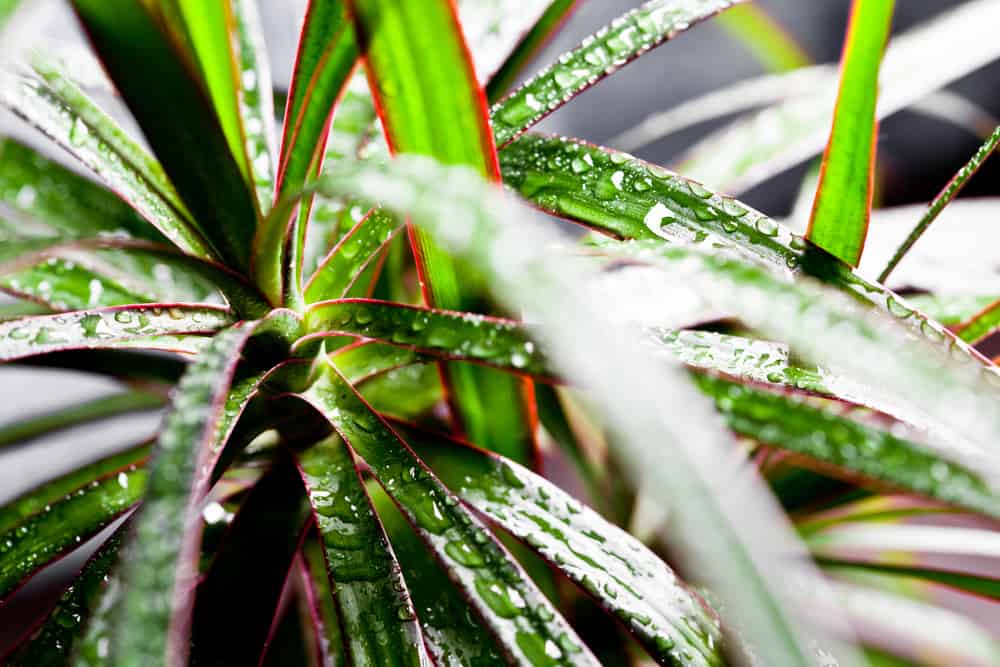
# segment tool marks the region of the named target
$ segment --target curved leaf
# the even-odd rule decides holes
[[[245,271],[249,266],[251,245],[258,218],[254,195],[229,147],[224,129],[212,108],[205,82],[192,68],[191,53],[184,53],[185,36],[177,33],[177,23],[164,16],[162,7],[125,0],[73,0],[73,5],[106,69],[204,236],[211,242],[212,248],[228,265]],[[149,71],[157,72],[156,85],[149,85]]]
[[[75,643],[84,625],[89,618],[91,608],[98,598],[102,586],[116,561],[125,526],[118,529],[89,559],[82,570],[60,598],[55,607],[47,616],[42,624],[33,630],[16,649],[4,656],[0,656],[8,667],[61,667],[69,663]]]
[[[735,0],[652,0],[616,19],[609,28],[586,38],[579,47],[561,56],[558,61],[508,95],[490,110],[497,145],[503,147],[545,116],[576,95],[637,57],[690,27],[733,5]]]
[[[875,121],[879,66],[889,35],[895,0],[854,0],[850,22],[841,63],[841,80],[832,126],[819,177],[807,238],[849,264],[857,266],[862,252],[871,208],[877,125]]]
[[[227,310],[219,307],[176,304],[126,306],[31,317],[0,323],[0,360],[6,361],[54,352],[76,349],[113,348],[126,345],[130,342],[151,349],[160,349],[157,338],[188,334],[211,334],[230,323],[231,319]],[[168,338],[164,340],[168,350],[172,343]]]
[[[301,485],[294,467],[287,461],[279,462],[252,487],[227,530],[207,572],[198,584],[190,639],[192,664],[235,664],[246,665],[259,664],[264,653],[277,607],[301,540],[306,512]]]
[[[144,469],[137,467],[148,455],[148,447],[141,447],[122,454],[109,457],[56,479],[24,495],[3,508],[0,523],[0,598],[6,598],[40,570],[77,547],[85,540],[93,536],[142,498],[147,475]]]
[[[0,425],[0,448],[21,444],[66,429],[128,413],[158,409],[163,406],[164,400],[161,396],[143,391],[133,391],[96,398],[42,414],[28,417],[14,422]]]
[[[468,165],[492,180],[500,180],[495,148],[483,91],[478,85],[452,3],[439,0],[418,5],[400,0],[354,0],[352,5],[358,34],[363,45],[370,84],[390,151],[429,154],[444,163]],[[464,432],[481,444],[523,462],[531,461],[536,447],[530,383],[522,379],[507,377],[490,369],[451,364],[444,367],[453,418]],[[411,228],[411,245],[416,261],[422,289],[428,306],[450,309],[470,310],[481,295],[459,278],[459,269],[423,230]]]
[[[304,592],[311,620],[311,628],[314,635],[315,647],[313,651],[320,665],[342,665],[347,663],[339,617],[334,601],[333,590],[330,585],[322,543],[312,535],[307,535],[301,549],[302,575]]]
[[[322,331],[324,335],[352,335],[407,347],[418,352],[445,359],[473,360],[484,364],[521,371],[528,374],[546,376],[545,362],[534,343],[527,339],[521,323],[493,317],[414,307],[387,302],[364,299],[343,299],[315,304],[306,314],[307,326],[312,331]]]
[[[607,612],[614,614],[661,665],[722,665],[720,625],[705,603],[689,590],[661,560],[638,541],[543,478],[518,465],[487,452],[412,429],[404,429],[406,439],[462,499],[535,550],[571,580],[592,594]]]
[[[344,236],[323,260],[305,287],[304,293],[307,304],[325,300],[342,298],[371,262],[378,251],[386,246],[401,225],[392,217],[377,209],[372,209]]]
[[[511,202],[467,169],[441,167],[424,158],[411,157],[383,165],[355,165],[330,170],[322,185],[327,196],[349,193],[359,197],[378,198],[389,210],[409,215],[447,242],[450,249],[489,276],[494,293],[513,308],[525,307],[542,318],[552,340],[573,341],[573,345],[547,347],[546,351],[590,391],[621,438],[627,475],[645,480],[656,500],[675,509],[671,524],[672,543],[679,552],[697,560],[704,575],[731,610],[727,618],[736,620],[765,662],[786,665],[810,665],[814,656],[800,641],[796,621],[804,617],[789,611],[781,582],[788,582],[788,554],[799,551],[769,498],[753,478],[741,477],[738,485],[719,465],[733,449],[726,434],[683,377],[649,363],[648,358],[633,353],[629,337],[612,326],[580,296],[579,285],[588,283],[589,272],[560,261],[557,273],[541,254],[562,238],[529,212],[512,207]],[[808,570],[798,572],[810,581],[810,606],[825,594],[815,575]],[[839,647],[841,664],[855,661],[849,647]],[[766,566],[779,560],[783,563],[780,577]],[[798,567],[807,562],[804,557],[794,559]],[[824,619],[836,623],[835,612]],[[707,535],[704,526],[714,526]]]
[[[832,81],[829,87],[812,95],[789,99],[709,136],[687,151],[678,163],[678,169],[683,173],[727,192],[738,194],[820,152],[828,136],[836,90]],[[1000,9],[988,0],[975,0],[963,4],[893,39],[882,60],[880,98],[876,113],[877,118],[884,118],[1000,56],[1000,45],[990,38],[989,23],[1000,18]],[[955,51],[953,44],[964,44],[967,48]]]
[[[896,266],[942,211],[958,194],[962,190],[966,183],[979,169],[1000,143],[1000,126],[998,126],[963,167],[956,173],[929,205],[927,211],[921,218],[913,230],[897,250],[879,276],[878,281],[884,284]]]
[[[971,344],[978,343],[993,333],[1000,325],[1000,302],[994,301],[967,320],[960,323],[956,331],[957,335],[963,340]]]
[[[503,61],[487,69],[485,62],[479,69],[480,79],[489,81],[486,90],[487,99],[492,103],[501,98],[515,84],[516,78],[528,63],[536,56],[544,44],[563,24],[577,5],[577,0],[550,0],[541,15],[536,17],[529,13],[525,13],[519,2],[508,3],[504,17],[500,19],[505,29],[498,32],[503,40],[498,46],[497,54],[505,53]],[[522,30],[524,25],[531,25],[512,49],[507,41],[510,34],[506,28],[510,24]],[[482,43],[477,37],[467,35],[467,41],[476,44]],[[465,3],[461,8],[465,24]],[[492,24],[487,22],[485,29],[489,30]],[[471,7],[474,3],[466,3]]]
[[[957,359],[965,359],[979,366],[987,361],[937,323],[910,307],[906,301],[880,284],[872,282],[793,233],[776,221],[729,197],[718,195],[699,183],[619,152],[561,138],[523,136],[501,152],[505,183],[546,211],[563,216],[617,238],[646,240],[656,238],[683,245],[700,245],[717,250],[722,245],[768,268],[778,278],[814,275],[850,297],[869,303],[887,319],[901,322],[916,336],[936,346],[945,345]]]
[[[706,376],[696,376],[695,381],[706,394],[713,397],[731,428],[741,436],[754,439],[764,444],[798,453],[834,467],[905,490],[1000,518],[1000,498],[979,473],[943,459],[918,442],[898,434],[898,429],[888,430],[838,412],[832,407],[812,406],[787,396]]]
[[[346,89],[359,56],[357,43],[346,0],[324,1],[310,0],[302,29],[285,117],[276,190],[277,198],[296,192],[308,181],[316,177],[322,165],[332,117],[338,99]],[[284,296],[296,305],[301,299],[301,283],[311,197],[300,203],[298,213],[290,209],[281,211],[266,222],[255,241],[255,269],[258,283],[273,300]]]
[[[186,371],[177,388],[158,440],[144,503],[134,522],[131,538],[123,555],[121,577],[125,588],[115,606],[115,622],[110,629],[110,657],[122,663],[151,664],[174,660],[182,661],[188,650],[187,626],[193,602],[193,584],[197,575],[191,552],[196,551],[200,535],[201,504],[212,462],[217,453],[212,447],[219,423],[225,413],[225,402],[242,349],[252,330],[249,325],[236,325],[214,336],[210,345]]]
[[[207,259],[215,258],[215,253],[187,215],[170,193],[154,160],[126,136],[113,120],[99,109],[55,69],[41,69],[46,81],[24,76],[18,79],[0,82],[0,102],[42,131],[94,172],[168,239],[184,252]]]
[[[456,497],[433,475],[382,418],[369,407],[331,366],[324,365],[316,382],[303,396],[327,417],[341,436],[371,468],[386,492],[391,495],[421,537],[445,566],[452,581],[463,589],[484,622],[496,636],[506,652],[520,665],[546,661],[552,664],[598,664],[583,643],[486,527],[459,504]]]
[[[334,435],[304,451],[298,459],[299,471],[306,486],[325,555],[326,570],[342,624],[344,640],[353,665],[409,665],[430,663],[423,645],[423,637],[398,562],[375,512],[351,453],[338,435]]]

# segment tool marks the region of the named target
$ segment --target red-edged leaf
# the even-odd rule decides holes
[[[856,267],[861,257],[871,207],[877,125],[875,116],[879,67],[889,34],[895,0],[854,0],[841,66],[841,80],[831,133],[824,156],[807,238],[849,264]]]

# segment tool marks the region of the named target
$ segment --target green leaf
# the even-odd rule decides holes
[[[507,2],[504,17],[496,19],[495,23],[487,23],[487,30],[498,23],[505,27],[510,26],[510,33],[500,30],[497,40],[504,39],[498,47],[499,52],[507,51],[506,55],[502,63],[497,63],[498,67],[491,67],[493,72],[481,71],[481,78],[488,81],[486,92],[489,103],[496,103],[514,84],[518,76],[538,53],[546,42],[563,24],[578,4],[576,0],[551,0],[537,18],[531,13],[525,12],[521,2]],[[520,33],[518,43],[511,49],[507,43],[510,35]],[[480,39],[467,35],[467,41],[477,45],[481,43]],[[530,25],[530,29],[525,32],[523,26]],[[541,1],[534,5],[543,5]],[[463,4],[461,11],[465,11]],[[475,3],[467,3],[471,6]]]
[[[323,260],[305,287],[304,293],[307,304],[332,299],[338,299],[343,297],[376,256],[379,250],[385,247],[401,226],[394,218],[377,209],[372,209],[344,236]]]
[[[351,335],[407,347],[417,352],[444,359],[467,360],[534,375],[547,376],[545,361],[518,322],[473,314],[428,309],[365,299],[344,299],[314,304],[306,314],[307,327],[312,331],[322,332],[322,336]]]
[[[131,391],[97,398],[45,413],[28,417],[0,426],[0,448],[23,444],[34,439],[46,436],[56,432],[116,416],[133,412],[154,410],[163,406],[164,400],[161,396],[143,391]]]
[[[252,0],[231,0],[237,46],[237,63],[239,79],[237,92],[241,124],[246,143],[246,151],[260,210],[266,214],[273,201],[276,180],[277,158],[275,116],[272,91],[273,87],[268,56],[264,42],[263,28],[256,3]]]
[[[343,644],[343,635],[340,625],[340,621],[327,571],[324,549],[322,542],[311,532],[306,537],[301,548],[302,576],[304,593],[311,618],[311,629],[314,636],[314,652],[320,665],[346,665],[347,658]]]
[[[872,199],[872,181],[874,173],[877,125],[875,120],[879,67],[891,27],[894,0],[854,0],[853,8],[842,58],[840,87],[830,137],[825,151],[807,236],[813,242],[854,267],[858,265],[864,245]]]
[[[230,323],[231,319],[227,310],[219,307],[164,304],[115,307],[61,314],[36,316],[0,323],[0,360],[6,361],[53,352],[75,349],[111,348],[124,346],[132,342],[150,349],[169,349],[173,343],[169,337],[186,334],[211,334]]]
[[[741,43],[766,70],[773,72],[790,71],[811,65],[811,59],[781,25],[760,6],[747,4],[733,8],[731,11],[723,13],[717,20],[717,24]]]
[[[931,224],[964,187],[968,180],[975,174],[996,148],[1000,140],[1000,126],[998,126],[963,167],[956,173],[929,205],[927,211],[921,218],[913,230],[896,252],[878,277],[879,283],[885,283],[896,266]]]
[[[944,328],[907,304],[906,300],[877,283],[868,280],[770,218],[732,198],[717,194],[699,183],[623,153],[571,140],[525,135],[500,152],[505,183],[548,213],[565,217],[616,238],[647,240],[705,247],[716,253],[721,245],[766,268],[780,281],[811,274],[854,299],[870,304],[885,319],[901,323],[918,338],[937,347],[946,345],[954,358],[982,366],[986,360]]]
[[[994,332],[1000,325],[1000,302],[994,301],[967,320],[962,322],[956,330],[957,335],[963,340],[971,344],[975,344],[983,340]]]
[[[636,539],[610,523],[548,481],[511,461],[428,433],[405,428],[405,439],[463,500],[527,544],[563,574],[596,598],[605,610],[617,617],[661,665],[722,665],[720,625],[703,601],[690,591],[660,559]]]
[[[11,238],[25,236],[27,231],[38,227],[38,235],[81,238],[99,235],[119,236],[124,235],[156,241],[164,238],[130,206],[110,192],[13,138],[3,137],[0,141],[0,199],[7,210],[19,217],[31,218],[3,233]]]
[[[355,34],[345,0],[326,1],[310,0],[303,25],[285,117],[277,181],[277,196],[282,197],[299,191],[306,182],[315,178],[321,169],[332,116],[339,97],[346,87],[359,56]],[[255,242],[255,269],[258,284],[274,300],[283,296],[296,306],[302,299],[301,282],[311,198],[306,198],[300,205],[297,213],[290,208],[272,216],[261,230]]]
[[[253,327],[244,324],[235,326],[216,335],[209,346],[181,378],[159,436],[144,503],[134,522],[131,538],[123,555],[121,577],[125,588],[115,606],[116,621],[110,629],[110,655],[113,660],[125,664],[153,664],[174,660],[183,662],[188,650],[188,638],[181,628],[187,626],[193,603],[193,584],[197,575],[192,553],[196,552],[200,533],[200,501],[206,490],[213,459],[219,454],[213,447],[219,424],[225,413],[225,402],[242,349]]]
[[[92,266],[83,266],[78,259],[65,259],[53,255],[32,266],[13,270],[0,276],[0,287],[7,293],[31,300],[45,306],[47,311],[77,310],[89,308],[118,306],[155,301],[150,294],[142,293],[138,285],[125,286],[109,276],[111,267],[102,266],[100,262],[88,262]],[[39,253],[30,253],[40,257],[51,253],[46,250]],[[13,242],[5,242],[8,248]]]
[[[177,201],[156,162],[118,127],[116,123],[55,69],[42,65],[38,70],[45,80],[25,75],[15,80],[0,82],[0,102],[35,126],[76,157],[183,252],[207,259],[215,257],[214,251]]]
[[[499,181],[499,171],[485,100],[474,74],[452,4],[439,0],[418,5],[400,0],[355,0],[352,5],[358,34],[363,45],[370,84],[390,151],[428,154],[447,164],[465,164],[492,180]],[[455,419],[463,431],[480,444],[527,463],[533,457],[535,423],[530,407],[529,386],[523,381],[471,366],[446,365],[448,392]],[[459,267],[422,230],[414,229],[410,239],[427,304],[438,308],[470,310],[479,295],[459,278]]]
[[[85,540],[93,536],[142,498],[147,472],[137,466],[148,454],[148,447],[142,447],[101,460],[60,477],[22,496],[3,508],[0,521],[0,599],[5,599],[39,571],[78,546]]]
[[[798,453],[840,469],[905,490],[1000,518],[1000,499],[987,481],[977,472],[943,458],[918,442],[896,434],[898,429],[888,430],[836,411],[834,406],[814,406],[784,395],[699,374],[694,379],[702,391],[713,398],[732,429],[740,435],[768,445]]]
[[[675,35],[731,6],[734,0],[652,0],[616,19],[609,28],[589,37],[577,48],[562,55],[557,62],[538,74],[492,107],[491,115],[497,146],[504,147],[531,126],[573,97],[647,51],[667,41]]]
[[[755,651],[768,664],[807,665],[813,662],[812,652],[800,640],[796,622],[804,617],[790,610],[780,582],[787,582],[788,556],[797,546],[766,500],[766,491],[751,478],[742,478],[737,486],[717,464],[733,451],[727,434],[692,393],[688,380],[670,369],[651,365],[646,357],[636,353],[625,334],[611,324],[580,292],[593,275],[577,264],[554,261],[544,253],[563,239],[550,225],[510,201],[467,169],[443,167],[426,158],[406,157],[385,165],[354,165],[329,170],[322,189],[329,197],[349,193],[356,197],[377,198],[388,210],[407,215],[446,242],[448,248],[488,276],[493,293],[512,309],[525,308],[540,318],[552,339],[574,343],[546,348],[557,364],[592,393],[619,439],[626,476],[645,481],[654,499],[672,509],[671,544],[683,556],[703,565],[701,573],[730,608],[729,616],[755,644]],[[850,646],[838,646],[841,662],[853,662]],[[822,595],[822,588],[810,588],[810,596]],[[768,565],[782,562],[780,575]],[[794,561],[801,566],[807,562],[804,556]]]
[[[427,661],[420,627],[396,558],[373,507],[351,453],[339,436],[334,435],[305,450],[298,459],[299,470],[306,487],[325,554],[326,569],[343,628],[344,640],[353,665],[415,665]]]
[[[291,461],[279,461],[250,490],[227,530],[207,572],[198,584],[190,639],[192,664],[259,664],[266,647],[283,590],[299,546],[306,514],[301,482]]]
[[[598,664],[583,643],[486,527],[458,502],[457,498],[433,475],[390,427],[358,396],[350,385],[332,366],[323,365],[316,383],[302,396],[323,413],[348,444],[370,467],[382,486],[394,499],[421,537],[447,567],[449,576],[456,585],[461,587],[484,622],[509,654],[520,664],[549,660],[557,664]],[[550,641],[557,654],[547,656]]]
[[[125,527],[120,527],[88,560],[81,571],[40,625],[36,627],[20,646],[2,658],[6,666],[13,667],[62,667],[69,663],[74,645],[84,625],[90,617],[90,611],[97,599],[105,580],[116,561]]]
[[[419,622],[430,651],[440,665],[475,665],[485,667],[497,667],[508,664],[493,638],[476,616],[470,604],[450,581],[444,567],[429,551],[389,496],[379,487],[373,485],[367,488],[393,546],[405,580],[419,614]]]
[[[191,54],[179,53],[186,42],[184,36],[176,33],[176,24],[163,16],[160,9],[130,0],[74,0],[73,4],[108,72],[201,231],[227,265],[243,270],[248,269],[252,241],[258,217],[254,195],[228,145],[224,130],[211,105],[205,83],[199,74],[191,69]],[[156,85],[149,85],[149,72],[156,72]]]
[[[678,171],[726,192],[738,194],[821,152],[829,134],[836,93],[835,83],[810,95],[788,99],[710,135],[691,148],[677,163]],[[894,37],[882,60],[879,99],[876,116],[880,119],[908,106],[1000,56],[1000,45],[990,38],[989,23],[1000,18],[1000,9],[987,0],[974,0],[940,14],[928,22]],[[964,44],[967,48],[955,50],[953,44]]]

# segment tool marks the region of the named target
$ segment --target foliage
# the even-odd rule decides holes
[[[305,665],[586,665],[654,662],[665,665],[998,664],[1000,646],[953,596],[1000,602],[998,578],[969,559],[997,559],[1000,369],[975,348],[1000,324],[997,288],[935,289],[912,302],[883,283],[996,147],[999,128],[935,199],[877,281],[859,260],[866,246],[877,119],[1000,55],[972,15],[997,11],[976,0],[902,36],[889,37],[893,2],[856,0],[840,73],[818,66],[761,9],[726,0],[651,0],[621,16],[515,88],[522,69],[578,3],[568,1],[310,0],[287,95],[275,94],[254,0],[70,0],[117,93],[107,111],[54,60],[19,53],[0,73],[0,102],[90,170],[91,181],[14,137],[0,138],[0,287],[13,298],[0,312],[0,360],[111,377],[124,391],[0,425],[0,448],[31,447],[41,437],[139,411],[165,408],[158,435],[40,483],[0,507],[0,603],[73,551],[93,553],[54,606],[2,659],[12,665],[300,664]],[[747,187],[827,147],[819,178],[803,186],[814,206],[807,236],[705,183],[610,148],[531,132],[532,125],[642,54],[719,15],[727,31],[776,72],[667,112],[622,136],[630,143],[736,112],[745,115],[695,149],[686,165],[726,189]],[[925,46],[935,75],[917,84],[899,73]],[[941,64],[933,45],[963,37],[976,47]],[[764,124],[776,130],[760,151],[745,133]],[[125,110],[139,123],[144,142],[117,124]],[[568,236],[553,215],[591,231]],[[0,28],[18,3],[0,1]]]

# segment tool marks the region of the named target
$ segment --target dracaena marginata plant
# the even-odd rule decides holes
[[[0,601],[82,544],[92,553],[52,610],[5,650],[9,665],[620,665],[999,664],[1000,652],[979,619],[1000,596],[996,570],[969,564],[1000,557],[993,521],[1000,516],[1000,393],[996,366],[972,347],[1000,325],[989,284],[958,293],[924,283],[919,305],[885,286],[898,262],[920,280],[918,237],[939,214],[972,210],[949,202],[995,147],[996,131],[926,211],[884,212],[887,229],[916,229],[897,254],[874,230],[860,270],[872,200],[875,131],[879,117],[914,103],[941,115],[935,90],[1000,55],[997,2],[975,0],[891,39],[892,0],[855,0],[839,69],[816,65],[758,8],[725,0],[653,0],[631,10],[516,87],[523,67],[578,3],[566,0],[315,0],[308,3],[289,87],[274,90],[255,0],[70,0],[103,71],[75,52],[73,73],[40,53],[5,53],[0,101],[91,172],[88,179],[14,137],[0,142],[0,288],[16,298],[2,306],[0,356],[6,362],[111,376],[122,392],[0,426],[0,446],[22,445],[59,430],[164,406],[157,436],[39,484],[0,507]],[[531,125],[646,52],[707,21],[717,21],[774,72],[650,118],[613,143],[628,148],[723,114],[741,113],[733,124],[694,147],[675,172],[593,143],[532,133]],[[803,184],[804,213],[781,223],[732,196],[822,152],[821,168]],[[16,38],[32,8],[24,2],[7,29]],[[141,130],[145,143],[115,122],[126,109]],[[975,597],[984,610],[961,614],[955,596]],[[553,215],[590,231],[569,236]],[[2,21],[16,2],[0,3]]]

